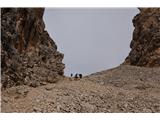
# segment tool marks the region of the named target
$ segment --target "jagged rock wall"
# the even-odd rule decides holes
[[[133,34],[133,38],[131,44],[130,43],[131,50],[128,57],[126,59],[124,63],[125,64],[135,65],[138,66],[155,67],[159,67],[160,65],[160,8],[139,8],[140,12],[140,13],[135,16],[133,20],[133,24],[135,28]]]
[[[57,52],[57,47],[55,43],[50,37],[47,31],[45,31],[45,25],[43,19],[44,8],[2,8],[1,11],[1,64],[2,70],[1,68],[2,80],[1,78],[2,88],[4,88],[18,85],[25,84],[35,86],[42,84],[45,82],[55,82],[59,76],[63,76],[64,64],[62,63],[63,55],[64,54]]]
[[[2,66],[1,72],[2,76],[1,77],[2,88],[10,87],[12,86],[24,84],[35,86],[43,84],[44,80],[46,82],[55,82],[59,76],[63,76],[64,64],[62,63],[63,55],[57,51],[57,47],[53,40],[49,37],[48,32],[44,30],[45,26],[43,19],[44,8],[2,8],[1,11],[1,68]],[[135,28],[133,34],[133,39],[130,45],[131,51],[123,64],[128,64],[132,65],[152,67],[156,66],[160,66],[160,8],[141,8],[139,14],[134,17],[133,22]]]

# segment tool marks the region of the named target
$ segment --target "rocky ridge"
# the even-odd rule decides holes
[[[155,67],[160,67],[160,8],[139,8],[140,12],[140,13],[135,16],[133,20],[133,24],[135,28],[133,34],[133,38],[130,45],[131,49],[131,51],[125,61],[125,64],[136,65],[136,66]]]
[[[6,88],[19,85],[29,85],[35,87],[40,85],[44,82],[56,82],[59,76],[63,76],[64,64],[62,63],[63,55],[63,54],[57,51],[57,47],[55,43],[50,37],[48,33],[45,29],[45,25],[43,19],[44,8],[2,8],[1,11],[1,44],[2,42],[1,51],[1,56],[2,78],[1,80],[2,84],[2,88]]]

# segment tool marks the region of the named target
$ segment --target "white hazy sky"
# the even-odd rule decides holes
[[[85,75],[115,67],[122,63],[128,54],[130,50],[129,46],[132,39],[133,27],[132,20],[135,15],[139,12],[137,8],[79,8],[46,8],[45,11],[44,18],[46,29],[49,33],[51,37],[56,43],[58,47],[58,50],[64,54],[64,58],[63,63],[65,63],[66,68],[65,69],[65,75],[70,75],[71,73],[75,74],[76,73],[81,73]]]

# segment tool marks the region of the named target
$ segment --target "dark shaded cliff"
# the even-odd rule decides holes
[[[130,45],[131,49],[131,51],[125,61],[125,64],[136,65],[136,66],[155,67],[159,67],[160,65],[160,8],[140,8],[140,13],[135,16],[133,20],[133,24],[135,28],[133,33],[133,37],[132,41]]]
[[[44,80],[46,82],[55,82],[58,76],[63,76],[64,64],[62,63],[63,55],[57,51],[57,47],[53,40],[50,37],[47,31],[45,31],[45,25],[43,19],[44,8],[2,8],[1,11],[1,62],[2,72],[1,70],[2,78],[1,80],[2,84],[2,88],[4,88],[18,85],[25,84],[33,86],[37,86],[38,85],[43,84]]]

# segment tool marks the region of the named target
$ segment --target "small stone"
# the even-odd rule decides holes
[[[41,84],[37,82],[33,82],[29,85],[32,87],[37,87]]]
[[[101,83],[100,81],[100,85],[104,85],[106,84],[102,81]]]
[[[144,108],[143,111],[143,112],[148,113],[152,113],[152,110]]]
[[[58,80],[50,77],[48,77],[47,82],[52,83],[56,83],[57,81]]]
[[[37,107],[34,107],[33,110],[35,112],[41,112],[41,109]]]
[[[51,86],[46,86],[45,89],[49,91],[53,89],[55,87]]]
[[[40,85],[47,85],[47,83],[45,82],[40,82]]]
[[[15,99],[19,99],[21,97],[18,95],[13,98]]]
[[[3,97],[2,101],[6,103],[8,103],[9,99],[10,98],[4,97]]]

